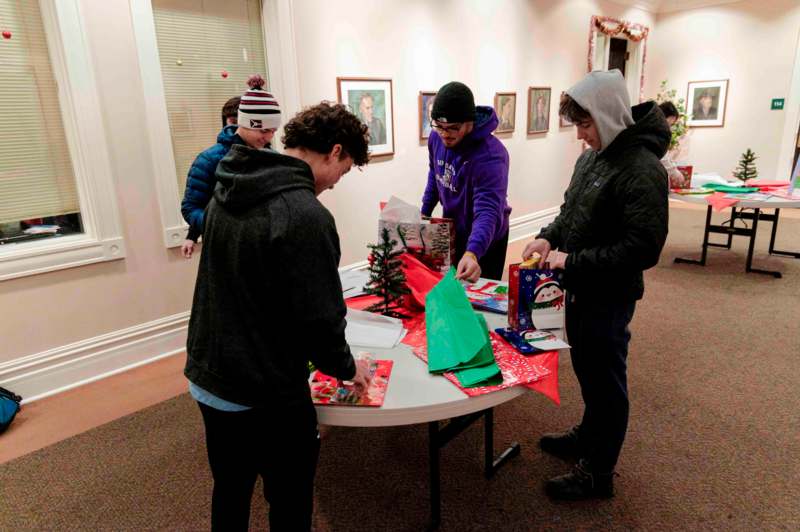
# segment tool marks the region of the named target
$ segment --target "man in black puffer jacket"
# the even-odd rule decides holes
[[[573,472],[547,481],[546,492],[555,499],[579,499],[612,496],[614,471],[627,428],[629,406],[627,390],[626,360],[630,335],[628,326],[633,316],[636,301],[642,298],[644,290],[643,271],[656,264],[666,239],[668,222],[667,175],[660,161],[669,144],[670,130],[662,113],[653,101],[630,108],[625,81],[618,70],[591,72],[562,97],[559,114],[576,125],[578,137],[590,146],[579,158],[558,217],[525,247],[523,259],[538,253],[550,267],[564,270],[564,285],[567,290],[566,325],[573,367],[580,385],[585,408],[581,423],[565,433],[545,435],[539,442],[542,449],[557,456],[579,460]]]

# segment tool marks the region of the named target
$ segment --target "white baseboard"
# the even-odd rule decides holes
[[[537,234],[544,227],[551,223],[559,213],[560,207],[553,207],[518,217],[510,220],[509,242],[513,242],[532,237]]]
[[[63,346],[0,364],[0,384],[22,396],[26,403],[113,375],[156,360],[183,352],[185,347],[189,316],[189,311]]]
[[[21,395],[27,403],[149,363],[165,357],[184,353],[189,317],[189,311],[181,313],[24,357],[0,364],[0,384]],[[519,217],[511,220],[509,240],[511,242],[531,237],[554,219],[559,209],[555,207]],[[367,261],[360,261],[341,267],[341,271],[360,269],[367,266]]]

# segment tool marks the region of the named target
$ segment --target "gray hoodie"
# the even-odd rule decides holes
[[[571,97],[592,116],[599,133],[601,144],[601,152],[607,148],[619,134],[634,123],[631,112],[631,104],[624,78],[619,70],[615,69],[610,71],[594,71],[589,73],[578,83],[567,90],[567,94]]]

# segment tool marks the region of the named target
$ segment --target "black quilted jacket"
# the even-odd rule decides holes
[[[669,145],[670,131],[662,113],[653,101],[634,106],[632,112],[635,123],[626,129],[601,153],[591,150],[584,152],[578,160],[559,215],[538,236],[549,241],[553,247],[568,253],[564,277],[565,288],[579,298],[624,302],[641,299],[644,289],[643,272],[657,263],[668,232],[667,174],[660,162]]]

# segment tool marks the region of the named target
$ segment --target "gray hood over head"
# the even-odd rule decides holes
[[[619,134],[634,123],[632,116],[629,96],[624,78],[619,70],[615,69],[610,71],[593,71],[586,75],[582,80],[566,91],[581,107],[591,114],[597,128],[601,142],[601,151],[608,147]]]

